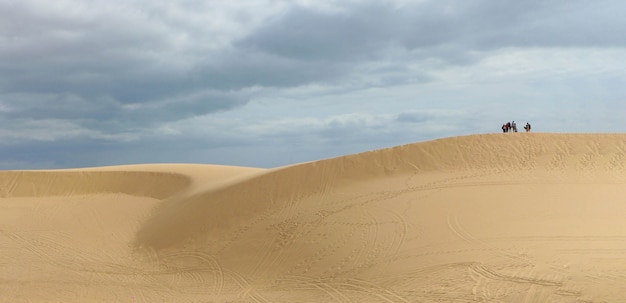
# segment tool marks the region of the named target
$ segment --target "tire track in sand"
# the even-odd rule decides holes
[[[532,284],[544,286],[562,286],[564,282],[556,280],[544,278],[530,277],[516,276],[499,273],[489,268],[484,264],[479,262],[472,262],[467,266],[472,272],[477,274],[483,277],[493,280],[497,280],[506,282],[521,283]]]
[[[174,264],[173,272],[177,273],[193,271],[208,271],[213,273],[214,283],[213,293],[217,296],[221,295],[224,289],[224,270],[218,261],[212,256],[208,254],[196,251],[181,251],[169,253],[161,257],[161,262],[168,267],[173,266],[167,261],[172,261],[175,259],[179,262],[183,259],[188,258],[200,261],[202,265],[197,265],[187,268],[181,268],[175,265]],[[191,276],[199,285],[203,284],[199,277],[195,275]]]
[[[469,264],[469,267],[472,272],[488,279],[517,283],[526,283],[547,286],[563,286],[563,269],[552,266],[548,267],[560,278],[544,278],[525,276],[518,274],[511,275],[500,273],[490,269],[482,263],[474,262]],[[447,219],[449,229],[458,237],[462,240],[473,246],[477,246],[486,248],[486,252],[494,254],[497,256],[504,257],[512,261],[525,267],[534,266],[535,262],[529,258],[519,255],[507,252],[502,249],[493,246],[475,237],[470,233],[465,230],[458,220],[458,213],[449,212]]]
[[[367,281],[356,279],[335,279],[313,278],[301,276],[283,276],[276,280],[277,286],[292,290],[318,290],[329,296],[335,302],[362,302],[366,299],[366,302],[372,302],[374,298],[380,301],[389,303],[400,302],[410,302],[406,298],[388,289],[376,284]]]
[[[504,251],[504,250],[494,247],[483,241],[475,237],[470,233],[466,231],[464,227],[459,223],[458,218],[458,212],[448,212],[447,219],[447,226],[458,238],[471,245],[483,248],[489,251],[496,252],[497,256],[502,256],[506,258],[521,264],[526,265],[531,265],[535,263],[528,258],[521,257]]]

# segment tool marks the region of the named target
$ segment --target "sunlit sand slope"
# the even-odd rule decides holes
[[[616,302],[626,298],[626,134],[552,134],[518,133],[469,136],[443,139],[268,170],[210,166],[139,166],[44,172],[7,172],[0,174],[0,250],[0,299],[9,302]]]

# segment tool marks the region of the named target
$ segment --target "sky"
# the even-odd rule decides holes
[[[149,163],[196,163],[270,168],[453,136],[501,132],[501,124],[513,120],[520,126],[528,122],[539,132],[626,132],[626,2],[619,0],[389,0],[367,1],[343,0],[256,0],[236,1],[214,0],[0,0],[0,169],[51,169]]]

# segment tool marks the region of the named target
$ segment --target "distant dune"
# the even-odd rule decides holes
[[[41,171],[0,171],[0,302],[620,302],[626,295],[626,134],[573,134],[511,133],[447,138],[271,169],[187,164],[158,164]]]

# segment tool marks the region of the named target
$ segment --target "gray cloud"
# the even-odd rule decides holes
[[[362,60],[372,56],[378,51],[386,47],[386,43],[393,39],[391,12],[387,7],[376,5],[358,6],[346,13],[338,12],[332,13],[320,11],[314,11],[296,6],[281,18],[265,26],[239,42],[238,46],[255,51],[259,51],[274,54],[282,57],[293,58],[300,60],[315,60],[321,63],[328,62]]]
[[[201,30],[201,21],[206,21],[197,11],[210,8],[195,2],[182,2],[174,7],[151,5],[138,6],[100,3],[92,8],[82,6],[64,15],[59,7],[50,13],[27,2],[2,4],[2,40],[0,73],[11,76],[0,79],[0,87],[4,93],[76,94],[84,98],[105,97],[122,104],[151,102],[164,96],[176,96],[206,88],[227,91],[257,86],[286,87],[317,83],[335,82],[353,75],[363,64],[389,61],[389,51],[400,48],[412,53],[411,59],[438,58],[453,64],[475,62],[479,58],[467,51],[526,45],[534,46],[623,45],[624,25],[614,6],[593,4],[579,1],[471,1],[427,1],[399,7],[380,2],[370,1],[347,5],[337,13],[295,6],[265,25],[249,32],[230,46],[212,46],[211,37],[217,29]],[[168,12],[168,8],[189,15],[189,20]],[[589,16],[589,10],[593,10],[604,19],[599,20],[597,15]]]
[[[374,1],[351,3],[345,10],[333,11],[318,11],[296,7],[287,12],[284,16],[265,26],[239,42],[238,46],[290,58],[323,62],[375,60],[381,57],[390,46],[400,46],[412,50],[421,50],[424,56],[458,56],[472,49],[478,50],[493,49],[512,46],[624,46],[625,21],[619,16],[626,10],[619,1],[604,1],[600,2],[552,0],[548,1],[496,1],[479,0],[461,1],[444,0],[411,3],[400,7]],[[451,47],[454,51],[444,52]]]

